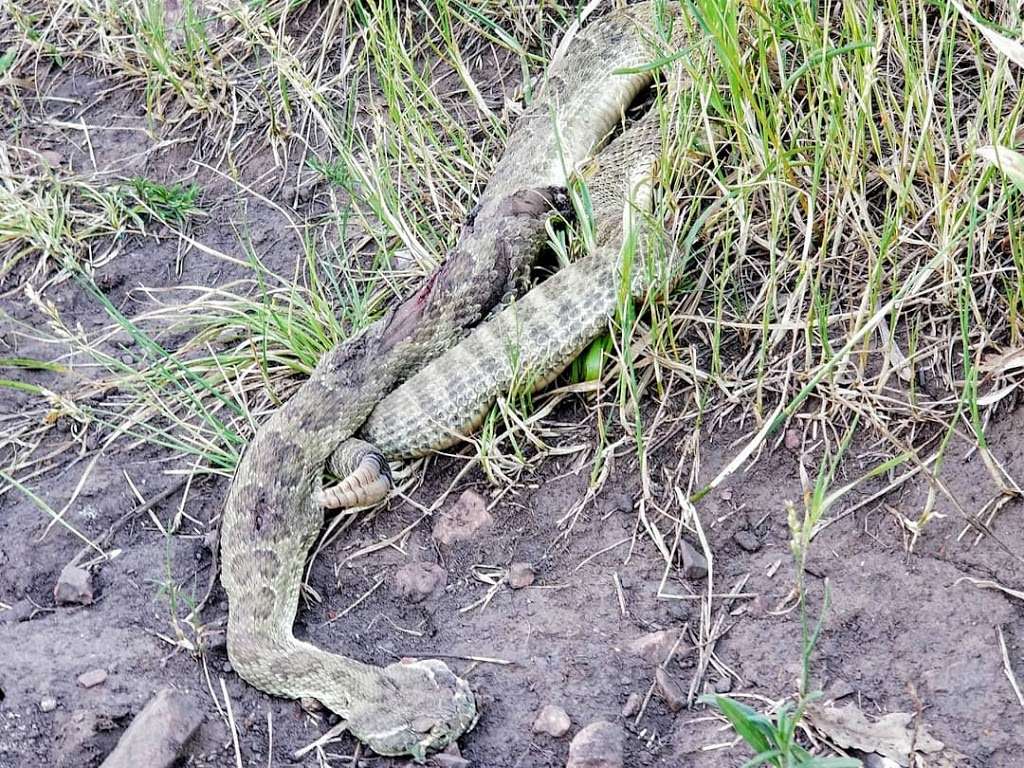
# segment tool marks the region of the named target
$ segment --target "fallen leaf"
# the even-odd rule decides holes
[[[877,754],[895,761],[901,766],[910,766],[911,752],[929,754],[939,752],[943,749],[943,743],[933,738],[922,728],[916,730],[913,726],[914,715],[909,713],[890,713],[875,721],[870,721],[856,705],[851,704],[844,707],[825,705],[811,706],[808,712],[816,728],[824,733],[841,748]]]
[[[973,153],[1004,173],[1007,177],[1017,185],[1024,186],[1024,155],[1004,146],[998,145],[987,145],[976,148]]]
[[[980,22],[974,15],[968,12],[960,2],[953,0],[953,4],[967,21],[974,25],[998,53],[1003,55],[1018,65],[1024,67],[1024,45],[999,33]]]

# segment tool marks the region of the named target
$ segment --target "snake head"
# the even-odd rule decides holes
[[[417,762],[424,762],[429,751],[440,750],[456,740],[475,725],[478,717],[475,698],[467,682],[457,676],[442,662],[435,660],[394,663],[383,668],[377,695],[351,708],[347,723],[348,731],[378,754],[386,756],[410,756]]]

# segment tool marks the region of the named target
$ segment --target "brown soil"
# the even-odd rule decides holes
[[[432,543],[429,520],[420,524],[405,543],[340,565],[355,549],[394,535],[421,513],[403,502],[364,522],[326,548],[312,569],[311,584],[323,601],[304,606],[296,632],[321,646],[382,665],[403,656],[451,655],[450,664],[469,679],[483,702],[480,723],[462,742],[462,754],[477,766],[562,766],[570,741],[531,734],[532,718],[547,702],[564,706],[576,730],[597,718],[623,721],[620,711],[630,693],[647,693],[655,670],[622,650],[629,641],[652,630],[699,625],[699,601],[657,599],[665,561],[638,525],[636,469],[626,460],[566,536],[557,522],[586,489],[587,474],[553,459],[494,504],[495,526],[472,541],[440,550]],[[154,690],[169,684],[187,693],[207,716],[186,765],[234,766],[232,739],[212,696],[227,687],[244,765],[292,765],[291,753],[318,738],[333,721],[252,689],[231,672],[215,632],[201,657],[174,646],[167,583],[192,600],[204,593],[212,560],[203,538],[220,510],[226,483],[200,479],[185,501],[186,524],[178,535],[164,538],[145,514],[113,539],[123,554],[97,570],[97,602],[88,607],[54,607],[52,587],[81,544],[58,526],[44,534],[49,519],[21,493],[0,495],[0,601],[14,608],[0,613],[0,766],[97,766]],[[924,504],[928,485],[913,481],[851,514],[841,514],[875,489],[852,495],[833,511],[839,518],[816,538],[808,578],[812,606],[819,606],[827,578],[833,601],[811,667],[816,687],[843,694],[870,715],[920,711],[924,728],[978,766],[1018,767],[1024,744],[1024,716],[1005,671],[996,632],[1003,630],[1013,671],[1024,680],[1024,602],[962,580],[967,577],[1019,588],[1024,583],[1022,505],[1011,501],[995,521],[992,536],[957,538],[965,521],[945,498],[911,553],[896,513],[914,519]],[[731,690],[777,699],[793,693],[800,666],[800,625],[796,611],[781,610],[794,584],[784,499],[800,500],[799,456],[780,445],[698,506],[714,558],[715,591],[727,592],[745,575],[744,596],[733,601],[714,654],[738,676]],[[654,695],[639,723],[627,720],[627,766],[737,766],[750,755],[702,706],[674,714]],[[174,483],[163,453],[114,445],[103,452],[67,516],[87,536],[96,537],[135,503],[124,473],[150,498]],[[175,275],[175,243],[134,242],[96,276],[115,303],[130,315],[148,306],[139,286],[220,285],[245,271],[195,250],[184,254],[182,276]],[[240,256],[233,226],[244,219],[262,244],[261,257],[285,275],[300,255],[292,239],[274,237],[282,225],[273,212],[214,175],[202,170],[203,207],[218,214],[200,224],[197,234],[205,244]],[[195,169],[181,147],[125,161],[149,144],[142,132],[96,131],[91,145],[101,167],[172,181]],[[55,148],[68,168],[91,170],[80,133],[41,124],[43,112],[70,122],[79,109],[53,102],[13,141]],[[967,512],[974,512],[994,493],[979,456],[959,443],[940,476]],[[392,587],[396,568],[415,559],[438,562],[449,574],[445,591],[417,605],[398,599]],[[990,426],[990,443],[1011,476],[1024,478],[1024,411],[1017,409]],[[533,586],[515,592],[502,585],[485,606],[462,610],[483,598],[490,586],[473,576],[474,565],[506,566],[515,560],[533,562],[539,574]],[[57,510],[71,497],[96,443],[31,487]],[[90,332],[108,321],[99,306],[73,281],[50,288],[47,296]],[[702,435],[700,478],[705,481],[734,456],[739,435],[725,430]],[[107,103],[88,114],[89,123],[145,126],[137,107]],[[414,498],[429,505],[458,469],[454,461],[437,461]],[[60,353],[11,326],[2,338],[16,353],[52,358]],[[69,390],[95,373],[79,359],[71,377],[27,373],[25,380]],[[0,305],[11,317],[38,328],[42,319],[17,293],[8,293]],[[258,190],[285,205],[277,176],[247,169]],[[329,764],[346,765],[355,743],[346,736],[326,748]],[[695,673],[696,654],[686,653],[669,668],[685,688]],[[215,628],[227,609],[218,587],[202,618]],[[99,666],[110,673],[105,682],[88,690],[76,683],[79,674]],[[10,414],[28,407],[30,398],[4,390],[0,410]],[[683,583],[672,574],[665,591],[701,593],[706,582]],[[676,466],[682,445],[671,442],[657,456],[667,469]],[[180,494],[151,510],[162,522],[174,517]],[[97,84],[76,77],[65,83],[68,94],[90,92]],[[492,492],[477,470],[457,486]],[[381,585],[342,618],[331,621],[382,580]],[[53,712],[41,712],[40,701],[51,695],[58,702]],[[570,421],[583,407],[569,404],[558,415]],[[466,662],[468,655],[503,660],[502,664]],[[712,668],[704,681],[712,688],[722,677]],[[55,429],[48,444],[56,446],[68,436]],[[294,764],[318,765],[315,751]]]

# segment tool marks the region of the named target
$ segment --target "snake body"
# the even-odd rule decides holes
[[[304,385],[260,427],[237,466],[221,522],[222,581],[229,601],[228,652],[235,671],[254,687],[288,698],[314,697],[345,720],[351,733],[380,754],[425,757],[427,750],[441,748],[473,726],[478,714],[470,687],[440,661],[430,660],[376,667],[320,649],[293,636],[305,558],[323,523],[323,472],[328,462],[338,475],[368,476],[378,454],[355,436],[370,416],[363,433],[389,458],[423,452],[471,428],[484,406],[509,379],[511,368],[498,365],[510,343],[521,344],[520,361],[528,361],[540,379],[551,377],[603,325],[615,298],[617,235],[621,241],[624,194],[632,177],[633,152],[625,135],[608,148],[608,172],[595,175],[596,187],[611,191],[595,203],[599,248],[587,258],[552,277],[480,327],[439,363],[427,364],[455,344],[498,303],[523,291],[531,264],[546,239],[545,226],[554,209],[565,211],[567,177],[597,152],[633,98],[653,77],[643,66],[655,57],[652,3],[605,15],[578,34],[562,60],[552,65],[538,99],[516,123],[503,156],[451,253],[420,290],[366,330],[327,353]],[[453,378],[470,358],[495,361],[494,373],[481,382]],[[425,408],[420,392],[446,380],[443,415]],[[386,394],[419,369],[418,374],[387,398]]]

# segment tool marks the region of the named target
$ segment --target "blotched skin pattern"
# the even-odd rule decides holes
[[[374,667],[295,639],[292,631],[305,559],[323,523],[323,470],[328,461],[336,474],[369,473],[373,463],[383,463],[371,446],[353,438],[374,408],[395,386],[455,344],[498,303],[523,292],[530,265],[546,239],[545,223],[555,212],[567,213],[566,177],[596,153],[632,99],[650,82],[651,73],[615,74],[615,70],[640,67],[662,54],[652,30],[654,8],[646,3],[604,17],[583,29],[560,62],[552,66],[538,99],[515,125],[505,153],[451,253],[420,290],[358,336],[328,352],[303,387],[262,425],[242,456],[228,495],[221,528],[222,580],[229,602],[227,637],[229,659],[241,677],[264,692],[291,698],[313,697],[346,720],[351,733],[381,755],[408,755],[423,761],[428,750],[443,748],[473,726],[478,716],[470,686],[437,660]],[[569,342],[552,341],[536,359],[565,358],[593,328],[609,299],[604,290],[577,295],[573,277],[580,269],[552,277],[525,300],[546,314],[548,325],[530,332],[531,340],[543,343],[549,332],[556,338],[570,316],[590,315]],[[622,196],[616,205],[619,224],[597,224],[621,232]],[[442,370],[423,384],[430,387],[446,380]],[[369,430],[375,438],[386,442],[387,430]],[[493,322],[507,323],[504,311]],[[615,262],[605,252],[601,264]],[[625,178],[620,168],[612,177]]]

